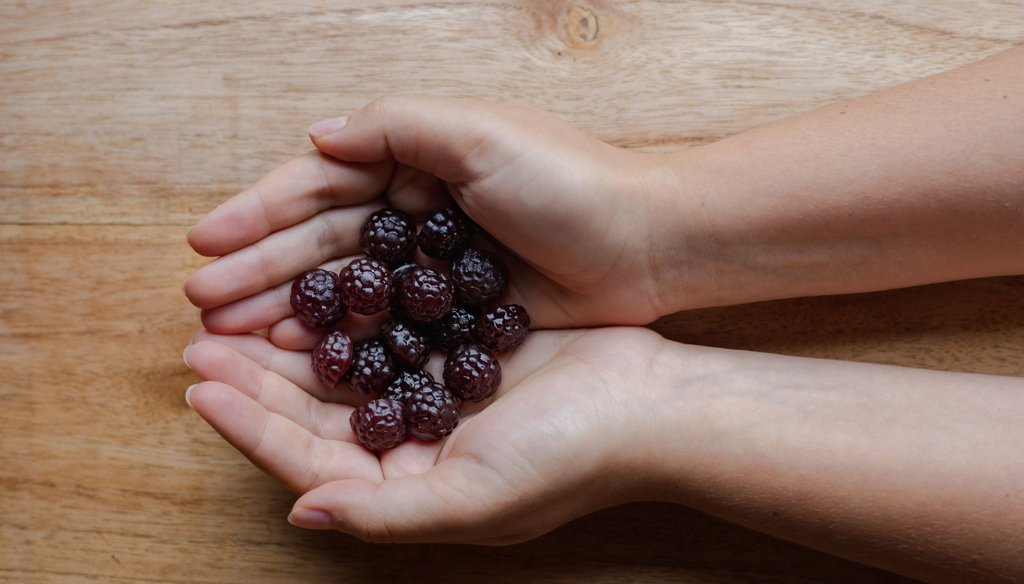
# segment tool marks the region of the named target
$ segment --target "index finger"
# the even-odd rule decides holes
[[[298,223],[329,207],[353,205],[369,201],[381,194],[387,186],[396,164],[391,159],[369,164],[343,162],[315,150],[275,169],[248,188],[236,195],[201,219],[188,233],[188,242],[196,252],[204,256],[218,256],[227,254],[260,240],[271,233]]]

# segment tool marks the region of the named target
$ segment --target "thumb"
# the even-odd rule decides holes
[[[373,543],[418,542],[464,542],[494,535],[479,531],[491,522],[481,521],[495,505],[488,499],[490,490],[463,472],[468,463],[455,459],[448,459],[424,474],[387,479],[378,484],[361,478],[329,482],[308,492],[297,500],[288,519],[293,525],[313,529],[336,529]]]
[[[450,182],[467,182],[478,177],[482,170],[473,168],[473,155],[485,153],[492,161],[500,163],[502,141],[499,137],[510,130],[501,110],[512,107],[466,99],[427,97],[385,96],[375,100],[362,109],[346,117],[326,119],[309,127],[310,138],[319,150],[337,159],[349,162],[376,162],[391,159],[429,173]]]

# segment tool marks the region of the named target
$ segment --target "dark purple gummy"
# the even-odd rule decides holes
[[[360,244],[362,251],[372,258],[391,264],[403,262],[409,259],[415,250],[416,244],[416,238],[415,225],[409,216],[401,211],[389,208],[376,211],[369,216],[362,226],[360,237]]]
[[[397,296],[403,312],[410,318],[419,322],[433,322],[445,315],[451,308],[454,301],[454,295],[452,286],[447,276],[431,269],[419,266],[408,267],[403,273],[398,288]]]
[[[395,289],[395,296],[393,296],[389,311],[395,319],[410,319],[403,310],[397,296],[399,294],[400,282],[403,274],[409,267],[423,267],[419,264],[413,263],[406,263],[392,270]]]
[[[342,377],[347,383],[350,389],[357,394],[366,395],[379,392],[387,386],[395,377],[397,370],[394,358],[383,342],[377,339],[367,339],[354,344],[352,362],[348,370]]]
[[[424,267],[419,264],[415,263],[407,263],[399,266],[392,270],[393,277],[396,284],[400,281],[402,275],[408,268],[415,267]]]
[[[488,398],[495,393],[501,382],[501,369],[498,360],[489,350],[478,344],[465,344],[450,352],[445,362],[444,371],[444,385],[462,400],[475,402]]]
[[[427,384],[434,383],[434,377],[429,373],[422,370],[405,368],[398,372],[398,373],[393,381],[380,392],[380,397],[385,398],[394,399],[405,403],[414,391]]]
[[[484,314],[476,323],[472,335],[475,341],[492,351],[504,351],[512,349],[522,343],[527,336],[530,323],[530,318],[524,307],[516,304],[502,305]]]
[[[410,396],[405,404],[405,417],[408,434],[417,439],[425,441],[436,441],[450,434],[457,426],[460,414],[460,407],[458,399],[440,383],[432,382],[421,387]]]
[[[450,276],[455,289],[457,299],[462,303],[474,305],[480,305],[497,300],[504,292],[508,284],[508,269],[504,262],[494,253],[484,250],[471,248],[462,252],[452,264]]]
[[[341,270],[339,277],[341,298],[351,311],[361,314],[368,315],[388,309],[395,291],[392,273],[385,263],[372,258],[364,258],[354,261]]]
[[[394,354],[407,364],[416,368],[422,368],[428,361],[431,350],[431,344],[428,335],[418,327],[412,324],[398,320],[383,324],[381,337]]]
[[[454,306],[450,312],[437,321],[431,324],[429,331],[431,340],[435,346],[446,351],[450,351],[461,345],[472,341],[472,333],[477,320],[480,316],[479,308],[475,307]]]
[[[332,331],[325,334],[312,350],[312,369],[316,376],[328,387],[336,388],[343,377],[349,369],[353,359],[354,345],[349,335],[342,331]]]
[[[327,328],[335,325],[345,316],[347,309],[341,299],[340,290],[340,283],[336,274],[326,270],[317,269],[305,272],[295,279],[291,287],[290,298],[290,303],[296,317],[301,321],[310,326],[320,328]]]
[[[464,249],[470,244],[474,233],[474,224],[459,207],[455,206],[444,209],[437,213],[427,221],[417,236],[416,240],[422,252],[428,257],[444,260],[452,260]]]
[[[387,399],[375,399],[355,409],[350,416],[350,425],[358,440],[368,449],[376,453],[395,447],[406,438],[406,426],[404,418],[404,404],[395,400]]]

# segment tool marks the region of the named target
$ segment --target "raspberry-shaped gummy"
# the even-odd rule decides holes
[[[395,209],[381,209],[371,214],[362,225],[360,237],[360,244],[362,251],[372,258],[391,264],[403,262],[412,256],[416,246],[416,238],[415,225],[409,216],[403,212]]]
[[[431,349],[430,340],[426,333],[414,325],[399,320],[395,320],[383,325],[381,337],[396,356],[409,365],[421,369],[428,361]]]
[[[482,346],[477,344],[465,344],[450,352],[445,362],[443,379],[445,386],[462,400],[476,402],[492,396],[496,391],[501,381],[501,369],[497,359],[492,353]]]
[[[393,356],[382,341],[375,339],[367,339],[354,344],[352,361],[348,370],[342,377],[348,384],[350,389],[357,394],[366,395],[379,392],[387,386],[394,378],[397,372]]]
[[[455,206],[442,210],[429,219],[417,235],[416,240],[422,252],[429,257],[444,260],[452,260],[464,249],[469,245],[474,233],[474,224],[459,207]]]
[[[404,270],[398,288],[397,296],[403,312],[410,318],[419,322],[432,322],[437,320],[450,310],[454,301],[454,293],[450,280],[443,274],[433,270],[419,266],[413,266]]]
[[[508,269],[504,262],[494,253],[484,250],[471,248],[463,251],[452,264],[450,276],[455,288],[457,299],[462,303],[474,305],[480,305],[497,300],[504,292],[508,284]]]
[[[394,295],[394,283],[392,273],[384,263],[378,260],[370,258],[364,258],[354,261],[341,270],[339,278],[342,301],[346,304],[351,311],[366,315],[374,314],[389,308],[391,300]]]
[[[429,373],[425,371],[416,369],[401,369],[392,382],[380,392],[379,397],[384,398],[394,399],[405,403],[412,394],[423,386],[434,382],[433,376]]]
[[[389,311],[392,316],[397,319],[409,319],[408,315],[406,315],[402,308],[398,297],[402,275],[408,268],[416,266],[421,268],[420,264],[412,263],[406,263],[392,270],[395,292],[395,296],[392,297],[392,301],[390,305]]]
[[[458,399],[447,389],[439,383],[433,382],[422,387],[411,395],[405,403],[405,417],[408,435],[423,441],[436,441],[450,434],[457,426],[460,413],[460,407]]]
[[[335,273],[321,269],[315,269],[304,273],[294,280],[291,288],[290,303],[296,317],[301,321],[310,326],[320,328],[327,328],[333,326],[345,316],[347,309],[341,299],[340,290],[340,283]]]
[[[358,440],[368,449],[376,453],[395,447],[406,438],[406,425],[404,419],[404,404],[395,400],[385,399],[375,399],[355,409],[350,416],[350,425]]]
[[[524,307],[516,304],[511,304],[498,307],[486,313],[476,322],[472,335],[475,341],[492,351],[504,351],[512,349],[522,343],[526,338],[530,323],[530,318]]]
[[[340,381],[349,369],[353,358],[354,345],[349,335],[341,331],[331,331],[324,335],[314,348],[312,354],[312,369],[318,378],[326,385],[331,388],[336,388]]]
[[[472,332],[477,321],[480,316],[479,311],[476,307],[470,307],[454,306],[450,312],[437,321],[431,324],[429,332],[432,341],[435,346],[446,351],[450,351],[462,344],[472,342]]]
[[[408,269],[412,267],[423,267],[419,264],[415,263],[407,263],[399,266],[393,269],[392,271],[396,287],[397,287],[403,273]]]

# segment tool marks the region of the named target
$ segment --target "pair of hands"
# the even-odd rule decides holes
[[[681,261],[658,236],[666,203],[660,196],[672,180],[655,158],[628,153],[586,136],[551,115],[532,108],[430,98],[384,98],[345,119],[327,120],[310,128],[317,150],[283,165],[203,218],[189,233],[189,244],[202,256],[220,256],[185,281],[185,294],[202,310],[203,327],[186,351],[186,361],[205,381],[189,390],[189,403],[234,446],[269,475],[301,495],[289,519],[298,526],[341,530],[371,541],[449,541],[501,544],[531,539],[590,511],[644,497],[644,457],[637,454],[651,438],[644,417],[658,398],[651,376],[666,340],[643,328],[561,329],[647,323],[668,311],[658,275],[666,261]],[[349,413],[366,398],[325,388],[311,372],[309,352],[321,335],[293,318],[287,294],[296,275],[317,267],[336,270],[359,254],[358,229],[371,211],[389,204],[422,221],[448,203],[437,177],[444,181],[457,203],[494,238],[512,276],[507,300],[527,306],[537,330],[520,347],[502,356],[503,384],[487,403],[468,405],[453,436],[434,444],[410,440],[376,457],[359,445],[348,425]],[[350,316],[341,324],[357,338],[370,335],[374,320]],[[267,327],[267,337],[249,333]]]

